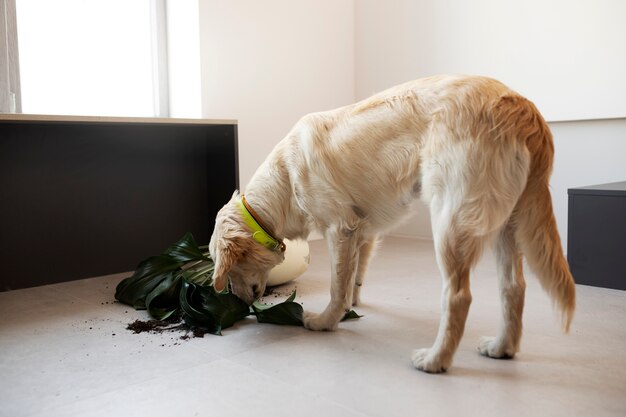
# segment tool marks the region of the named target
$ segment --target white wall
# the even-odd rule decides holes
[[[450,68],[452,54],[465,54],[453,40],[466,36],[468,22],[459,21],[459,15],[449,22],[438,13],[437,28],[428,14],[434,9],[449,8],[456,2],[392,0],[383,2],[371,0],[313,1],[270,0],[262,2],[239,0],[225,2],[214,0],[190,0],[199,2],[202,117],[211,118],[233,118],[239,120],[240,183],[243,189],[256,169],[277,142],[281,140],[298,118],[309,112],[334,108],[366,97],[389,86],[428,74],[432,70],[439,72],[466,72],[458,59]],[[626,118],[612,120],[549,122],[555,138],[556,155],[552,185],[553,200],[559,229],[565,244],[567,237],[567,188],[615,181],[626,180]],[[395,234],[432,238],[428,209],[418,202],[416,216],[395,230]],[[476,1],[467,13],[492,17],[504,8],[510,12],[506,17],[513,29],[520,25],[512,2],[488,10],[489,0]],[[491,59],[482,63],[472,58],[470,68],[492,76],[510,67],[505,54],[496,53]],[[469,45],[477,58],[486,55],[494,46],[477,43]],[[612,70],[610,55],[615,54],[617,64],[622,65],[623,51],[603,51],[599,52],[609,61],[603,63]],[[556,65],[576,64],[555,49],[550,53]],[[598,80],[581,78],[573,89],[590,90]],[[605,33],[603,27],[585,27],[574,38],[579,39],[593,29]],[[589,3],[585,0],[565,15],[580,15],[580,5]],[[599,99],[588,101],[587,109],[604,103]],[[452,42],[453,50],[442,48],[442,42]],[[592,8],[588,13],[591,17],[603,14]],[[533,68],[529,74],[540,75],[542,68]],[[544,92],[543,97],[550,97],[558,92]],[[604,6],[613,3],[603,0],[596,4]],[[482,36],[475,26],[473,37]],[[445,31],[445,39],[436,39]],[[544,7],[536,7],[543,13],[547,12]],[[575,60],[586,59],[584,53]],[[553,6],[548,12],[555,13]]]
[[[240,182],[243,189],[255,171],[277,142],[281,140],[300,117],[310,112],[329,109],[351,103],[354,99],[354,51],[353,0],[228,0],[200,0],[200,33],[202,92],[202,116],[209,118],[231,118],[239,120],[239,148]]]
[[[373,0],[360,0],[355,3],[355,38],[356,98],[361,99],[395,84],[435,73],[476,73],[501,79],[535,102],[548,120],[555,138],[556,156],[551,184],[556,217],[563,242],[567,240],[567,188],[609,182],[626,180],[626,119],[558,122],[554,120],[577,118],[590,119],[601,116],[623,116],[626,109],[625,72],[626,33],[617,37],[626,27],[626,2],[609,0],[572,2],[531,0],[526,2],[485,0],[472,1],[392,0],[381,2]],[[432,238],[428,208],[418,202],[416,215],[395,230],[393,234]]]
[[[522,94],[531,98],[549,121],[626,117],[626,2],[622,0],[397,0],[360,0],[355,3],[357,90],[357,98],[367,97],[374,90],[418,77],[442,73],[463,73],[487,75],[500,80]]]

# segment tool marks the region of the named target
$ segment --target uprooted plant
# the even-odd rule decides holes
[[[151,317],[157,320],[165,320],[175,315],[180,315],[185,323],[189,326],[203,329],[212,334],[221,335],[222,330],[251,315],[255,315],[258,322],[263,323],[303,326],[303,309],[301,304],[295,302],[295,291],[283,302],[276,304],[263,304],[257,300],[250,306],[229,291],[217,292],[212,285],[214,265],[206,246],[199,246],[190,232],[178,241],[165,250],[162,254],[150,257],[140,262],[132,276],[121,281],[117,286],[115,296],[117,300],[138,309],[146,309]],[[351,310],[343,320],[361,317]]]

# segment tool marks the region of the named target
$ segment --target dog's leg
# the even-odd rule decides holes
[[[524,305],[525,289],[525,282],[522,269],[522,257],[516,245],[513,226],[510,222],[500,233],[497,239],[495,248],[497,258],[502,315],[503,321],[497,337],[483,337],[478,349],[481,354],[493,358],[513,358],[519,349],[519,345],[522,333],[522,317]]]
[[[303,319],[305,327],[312,330],[335,330],[338,324],[350,307],[352,290],[355,283],[355,277],[359,261],[359,239],[358,232],[350,229],[345,229],[338,227],[332,227],[325,233],[331,258],[331,300],[325,310],[320,314],[305,312]]]
[[[456,223],[451,217],[442,216],[433,212],[433,225],[435,249],[440,270],[443,276],[442,315],[437,336],[435,342],[431,348],[414,350],[412,360],[415,367],[420,370],[431,373],[437,373],[448,370],[463,333],[466,319],[472,299],[469,282],[469,273],[473,264],[480,253],[482,245],[481,239],[473,237],[468,233],[459,230]]]
[[[353,287],[352,288],[351,303],[352,306],[356,306],[360,304],[360,293],[366,271],[372,254],[376,245],[377,237],[374,237],[364,242],[359,250],[358,266]]]

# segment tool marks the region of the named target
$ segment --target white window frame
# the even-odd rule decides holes
[[[152,55],[152,67],[154,115],[158,117],[170,117],[169,91],[168,56],[167,25],[167,13],[166,0],[150,0],[151,23]]]
[[[21,95],[19,71],[19,58],[17,40],[16,9],[15,0],[0,0],[0,112],[5,113],[21,113]]]

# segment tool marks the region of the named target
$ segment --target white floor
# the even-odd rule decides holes
[[[364,305],[356,309],[364,318],[342,324],[336,333],[314,333],[301,328],[259,324],[251,317],[222,335],[180,341],[176,335],[133,334],[124,327],[137,318],[145,319],[147,314],[113,302],[114,287],[124,274],[9,292],[0,293],[0,416],[8,416],[290,416],[487,416],[626,416],[626,292],[578,285],[578,308],[570,336],[562,334],[548,299],[529,274],[522,350],[515,360],[494,360],[480,356],[476,349],[480,335],[495,335],[500,320],[495,266],[487,254],[472,276],[473,303],[463,339],[452,368],[444,375],[428,375],[413,369],[409,358],[412,349],[432,344],[438,323],[440,282],[430,242],[387,237],[374,260],[363,291]],[[308,272],[294,283],[305,309],[321,310],[328,298],[328,258],[322,241],[312,242],[312,265]]]

